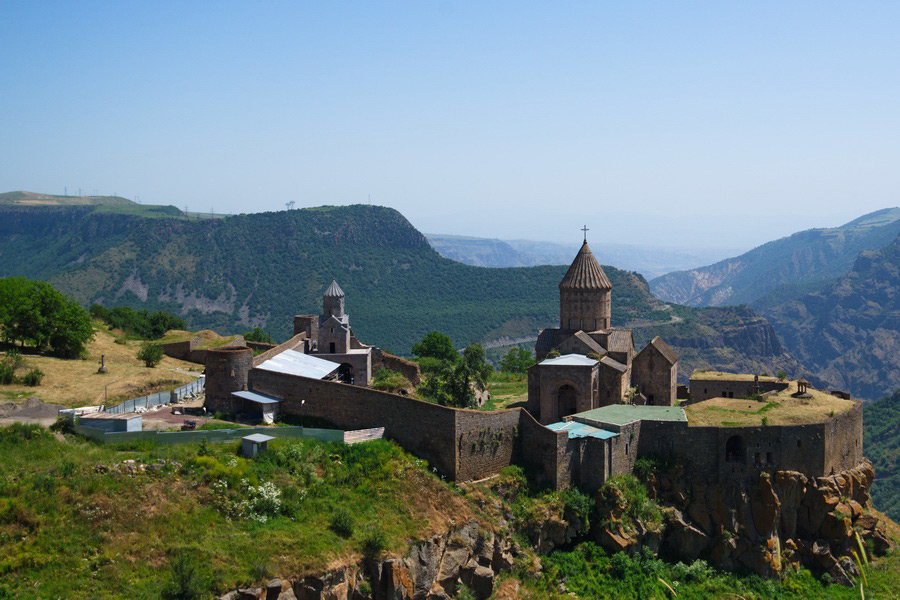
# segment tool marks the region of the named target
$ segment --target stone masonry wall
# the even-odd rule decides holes
[[[690,403],[700,402],[712,398],[723,397],[748,398],[754,393],[755,383],[751,380],[690,380]],[[776,381],[761,381],[757,384],[762,393],[775,390],[780,391],[788,388],[788,383]]]
[[[521,409],[511,409],[506,411],[490,412],[460,410],[456,412],[456,428],[458,465],[456,479],[461,480],[471,480],[480,479],[497,473],[503,468],[515,462],[518,457],[519,425]]]
[[[384,427],[386,436],[395,440],[410,452],[430,462],[449,478],[457,479],[456,410],[425,402],[357,386],[306,378],[254,369],[250,373],[250,389],[284,399],[279,408],[281,413],[321,418],[342,429],[356,429]]]

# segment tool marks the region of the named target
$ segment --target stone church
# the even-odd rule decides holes
[[[639,352],[635,352],[632,330],[612,326],[611,317],[612,284],[593,254],[586,240],[560,283],[560,328],[541,330],[535,347],[537,362],[528,371],[528,410],[544,424],[554,423],[569,415],[608,405],[628,403],[646,405],[674,406],[676,401],[678,356],[660,337],[655,337]]]
[[[294,317],[294,336],[305,332],[307,341],[304,352],[341,365],[337,373],[338,380],[345,383],[367,386],[372,376],[373,347],[361,343],[353,333],[350,327],[349,316],[345,311],[345,293],[334,279],[323,294],[323,310],[321,315],[298,315]]]

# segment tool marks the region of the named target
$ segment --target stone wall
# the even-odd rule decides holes
[[[372,368],[373,374],[377,374],[377,371],[383,368],[395,371],[400,373],[405,377],[416,387],[421,383],[421,372],[419,367],[416,363],[388,353],[377,347],[373,347],[372,358]]]
[[[519,425],[521,409],[511,409],[497,412],[485,412],[460,410],[456,412],[457,464],[456,479],[464,481],[480,479],[496,474],[503,468],[517,461],[520,429]]]
[[[650,346],[635,356],[632,363],[632,384],[648,399],[647,404],[675,406],[676,401],[678,362],[670,365],[654,347]]]
[[[254,357],[252,362],[254,367],[262,363],[287,350],[295,350],[301,352],[305,352],[305,342],[307,339],[305,332],[300,332],[285,342],[274,347]]]
[[[690,383],[689,403],[699,402],[712,398],[722,397],[749,398],[754,392],[756,383],[752,380],[708,380],[692,379]],[[777,381],[758,381],[760,393],[771,391],[781,391],[787,389],[789,383]]]
[[[248,374],[253,362],[252,350],[245,347],[236,348],[231,347],[207,350],[205,356],[206,375],[205,388],[205,407],[211,412],[219,412],[230,414],[237,412],[239,405],[231,395],[234,391],[248,390]]]
[[[827,476],[848,469],[848,465],[856,465],[863,461],[863,453],[862,449],[863,431],[862,402],[857,402],[854,408],[830,419],[823,424],[824,436],[824,460],[823,471]]]
[[[608,329],[611,325],[611,290],[573,290],[560,288],[560,329],[594,331],[601,329]]]

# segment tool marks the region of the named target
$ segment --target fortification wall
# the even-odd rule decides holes
[[[515,462],[518,457],[520,408],[494,412],[485,412],[465,410],[456,410],[457,465],[456,478],[463,481],[479,479],[496,474],[503,468]]]
[[[854,408],[830,419],[823,425],[824,441],[824,473],[828,475],[838,473],[858,465],[863,459],[862,443],[863,435],[863,422],[862,403],[857,401]]]
[[[413,362],[396,356],[386,352],[377,347],[373,347],[372,358],[372,370],[374,375],[379,370],[383,368],[399,372],[411,382],[416,388],[421,382],[421,372],[419,366]]]
[[[238,410],[239,405],[231,395],[234,391],[248,390],[248,374],[252,365],[253,358],[251,349],[244,347],[226,347],[207,350],[205,354],[206,378],[205,386],[206,394],[205,405],[209,411],[233,414]]]
[[[284,399],[279,408],[282,413],[322,419],[341,429],[359,429],[385,426],[385,435],[395,440],[410,452],[428,461],[448,477],[457,479],[456,410],[401,396],[341,383],[317,380],[254,369],[250,374],[250,389]]]
[[[820,477],[852,468],[862,461],[862,405],[858,403],[853,409],[822,422],[799,425],[776,425],[745,427],[689,427],[684,423],[660,422],[643,422],[638,447],[639,455],[672,455],[689,464],[699,471],[717,475],[718,481],[725,482],[758,477],[761,472],[773,473],[778,470],[797,471],[811,477]]]
[[[300,333],[295,335],[287,341],[272,348],[254,357],[252,362],[254,367],[287,350],[297,350],[299,346],[303,346],[307,338],[305,332]],[[303,351],[302,348],[297,351]]]
[[[173,358],[184,360],[190,360],[190,354],[193,347],[196,343],[196,340],[185,340],[187,341],[167,343],[162,345],[164,354]]]
[[[724,397],[746,398],[751,396],[754,392],[756,383],[752,380],[690,380],[689,403],[700,402],[711,398]],[[788,388],[788,382],[770,381],[762,381],[758,383],[760,392],[764,393],[770,391],[781,391]]]
[[[565,487],[572,481],[570,462],[567,455],[574,450],[568,446],[568,434],[564,432],[557,432],[544,427],[530,414],[526,411],[522,411],[519,425],[520,443],[520,454],[521,460],[535,468],[542,480],[557,489]]]

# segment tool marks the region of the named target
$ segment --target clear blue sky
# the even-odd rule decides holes
[[[413,2],[45,2],[0,0],[0,190],[113,192],[150,203],[234,213],[279,210],[289,199],[306,206],[371,202],[398,208],[420,231],[570,242],[587,222],[592,241],[747,247],[808,227],[837,225],[871,210],[897,205],[900,177],[900,2],[462,2],[418,0]]]

